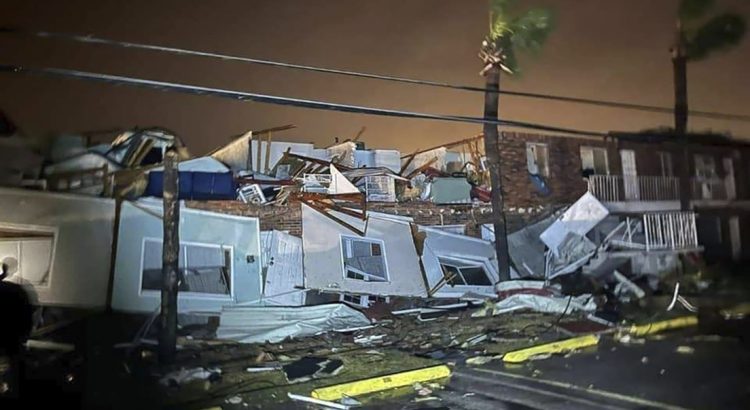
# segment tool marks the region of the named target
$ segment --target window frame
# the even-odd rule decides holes
[[[370,283],[387,283],[391,282],[390,277],[390,273],[388,267],[386,251],[384,241],[380,239],[354,236],[341,234],[339,239],[342,268],[342,275],[345,280],[353,280]],[[373,256],[379,256],[383,259],[384,275],[385,277],[381,279],[379,276],[368,273],[354,267],[347,266],[346,259],[346,250],[345,240],[366,242],[370,244],[377,244],[380,249],[380,255],[370,255]],[[365,279],[352,278],[347,275],[350,270],[359,275],[363,276]],[[372,277],[379,280],[367,280],[367,278]],[[372,253],[372,247],[370,246],[371,251]]]
[[[459,287],[464,287],[468,288],[475,287],[483,287],[494,286],[493,280],[490,274],[486,261],[476,260],[452,256],[437,256],[439,268],[442,274],[445,275],[443,268],[444,265],[453,267],[457,269],[461,279],[465,283],[452,285],[446,281],[446,286],[448,286],[452,289]],[[462,268],[478,268],[482,269],[483,273],[489,284],[468,284],[461,271]],[[469,266],[461,266],[463,265],[471,265]]]
[[[23,247],[21,242],[25,240],[43,240],[47,238],[51,235],[50,254],[48,266],[48,274],[46,282],[40,283],[29,282],[34,288],[49,289],[52,287],[52,283],[54,279],[54,263],[56,254],[59,231],[59,227],[28,224],[21,224],[0,222],[0,229],[21,233],[40,234],[44,234],[44,236],[19,237],[0,238],[0,241],[16,242],[17,254],[18,272],[21,272],[23,268]],[[10,275],[5,279],[12,281],[16,274]],[[25,281],[29,281],[21,274],[20,278]]]
[[[527,170],[530,174],[544,177],[549,177],[549,146],[547,143],[535,142],[526,142],[526,148]],[[538,149],[540,146],[542,149],[544,160],[544,166],[543,168],[539,166]],[[535,175],[531,171],[531,166],[530,159],[533,158],[535,166],[538,172]]]
[[[584,171],[588,168],[584,168],[583,158],[584,158],[583,151],[591,151],[591,157],[594,174],[592,175],[610,175],[610,167],[608,155],[608,151],[606,147],[586,146],[582,145],[579,149],[579,155],[581,162],[581,170]],[[596,166],[596,157],[594,154],[595,151],[603,151],[605,174],[597,173]]]
[[[658,151],[658,153],[660,164],[660,172],[662,177],[675,177],[673,156],[671,152],[665,151]],[[665,167],[665,163],[668,164],[668,168]],[[666,169],[669,172],[665,172]]]
[[[190,291],[179,291],[178,296],[184,295],[188,297],[200,299],[228,299],[233,300],[235,295],[235,270],[234,247],[229,245],[203,242],[187,241],[180,241],[179,246],[182,248],[188,246],[199,246],[221,250],[222,260],[226,262],[227,252],[228,250],[231,263],[229,270],[229,294],[210,293]],[[138,291],[139,296],[159,294],[162,291],[151,289],[143,289],[146,242],[154,242],[163,246],[163,238],[149,237],[143,237],[141,245]],[[178,258],[183,259],[183,269],[188,270],[187,261],[187,253],[180,250]]]

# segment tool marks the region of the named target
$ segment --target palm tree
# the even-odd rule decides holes
[[[489,33],[483,42],[479,55],[485,65],[480,73],[486,77],[486,86],[484,112],[484,119],[496,121],[498,117],[498,107],[500,76],[501,71],[514,76],[518,71],[518,62],[516,58],[516,51],[529,50],[538,50],[546,39],[551,29],[552,15],[547,9],[532,9],[520,14],[512,12],[515,0],[490,0],[490,24]],[[486,161],[490,176],[491,188],[492,219],[494,227],[495,243],[499,269],[499,277],[501,281],[510,280],[510,260],[508,252],[505,221],[503,210],[503,201],[499,146],[499,134],[497,125],[485,123],[483,129]]]
[[[689,159],[687,148],[688,101],[687,86],[687,62],[704,60],[714,52],[726,50],[738,44],[743,37],[746,29],[745,19],[740,15],[729,11],[708,18],[708,14],[714,6],[714,0],[681,0],[676,23],[675,39],[671,51],[673,67],[675,103],[674,110],[674,127],[676,135],[682,144],[683,158],[680,174],[680,195],[681,209],[687,212],[690,208],[690,197],[691,187],[689,173]]]
[[[707,20],[707,14],[714,7],[714,0],[681,0],[676,25],[675,42],[671,49],[674,77],[675,105],[675,130],[678,135],[686,134],[688,117],[687,84],[687,63],[704,59],[714,52],[728,49],[738,44],[743,37],[746,29],[745,19],[740,15],[730,12],[721,13]]]

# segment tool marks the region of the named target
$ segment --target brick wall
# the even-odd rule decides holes
[[[574,138],[510,132],[502,132],[500,145],[501,169],[503,177],[503,192],[507,208],[547,207],[556,204],[572,203],[587,191],[587,185],[581,174],[580,146],[604,147],[611,149],[611,145],[603,141],[589,138]],[[550,190],[549,196],[544,196],[535,186],[529,176],[527,167],[526,148],[526,142],[544,143],[548,146],[548,152],[549,176],[545,178]]]
[[[402,203],[384,203],[372,202],[367,204],[370,211],[410,217],[419,225],[465,225],[467,235],[481,237],[480,224],[489,222],[490,205],[475,206],[470,204],[464,205],[437,205],[430,202],[413,201]],[[253,217],[259,217],[261,230],[276,230],[289,231],[291,235],[301,236],[302,232],[301,215],[301,207],[299,202],[291,202],[283,206],[261,206],[248,204],[238,201],[186,201],[186,205],[191,208],[233,215]],[[506,211],[506,219],[509,232],[519,229],[527,223],[540,217],[549,211],[549,207],[525,208],[515,207]]]

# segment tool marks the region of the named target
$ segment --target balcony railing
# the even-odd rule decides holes
[[[698,247],[697,232],[694,212],[670,212],[668,213],[652,213],[643,215],[643,223],[645,234],[646,250],[663,250],[665,249],[674,250],[694,248]]]
[[[682,250],[699,248],[698,242],[695,216],[694,212],[662,212],[642,214],[642,217],[627,217],[613,230],[606,236],[602,246],[613,246],[618,248],[633,249],[649,251],[672,250]]]
[[[647,176],[592,175],[588,176],[588,190],[599,199],[606,202],[635,201],[668,201],[679,200],[679,179],[675,177]]]

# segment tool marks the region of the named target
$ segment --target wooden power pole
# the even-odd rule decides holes
[[[176,356],[177,310],[178,286],[179,229],[179,175],[177,165],[177,154],[173,151],[168,151],[164,161],[163,184],[163,251],[161,302],[161,309],[159,335],[159,363],[164,364],[170,364],[174,363]]]
[[[507,240],[506,226],[504,212],[501,172],[500,164],[499,133],[497,124],[485,123],[483,126],[485,153],[489,170],[491,186],[491,200],[496,252],[497,256],[500,281],[510,281],[510,261]],[[484,112],[484,120],[497,121],[499,106],[499,92],[500,69],[499,64],[491,64],[484,72],[486,79],[486,86]]]

